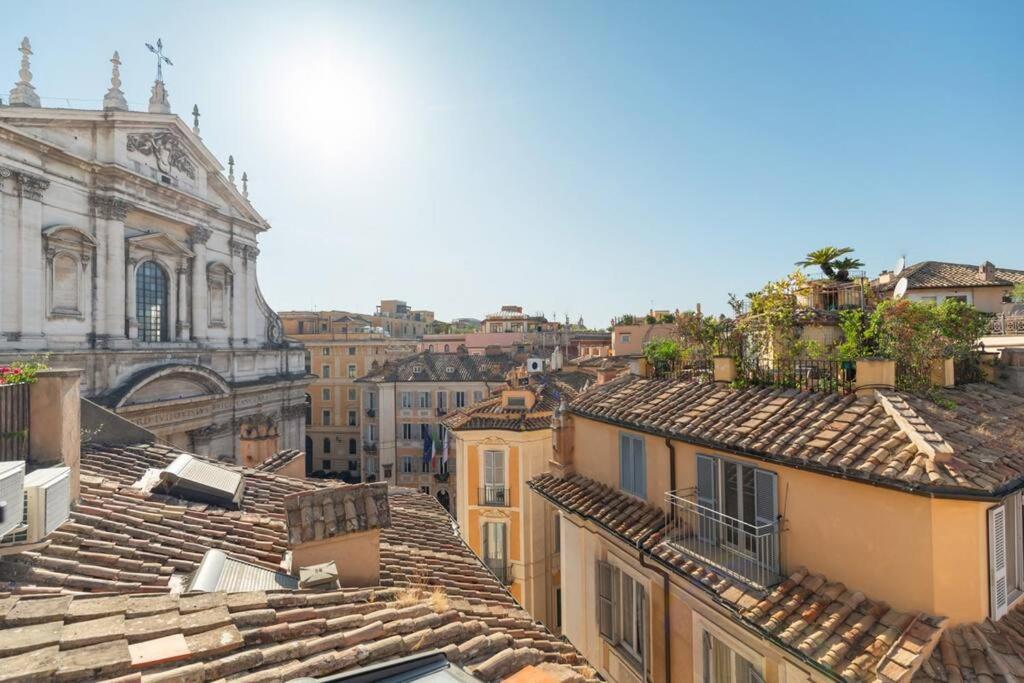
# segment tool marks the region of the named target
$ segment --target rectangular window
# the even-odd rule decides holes
[[[322,424],[325,426],[330,426],[332,423],[332,416],[330,410],[322,410]]]
[[[350,459],[348,462],[348,470],[352,472],[357,472],[359,469],[359,461]]]
[[[348,426],[357,426],[357,411],[353,410],[349,410],[347,413],[348,422]]]
[[[356,364],[349,364],[347,369],[348,373],[348,378],[356,378]]]
[[[430,434],[430,425],[424,423],[420,425],[420,439],[425,440]]]
[[[646,591],[641,583],[608,562],[598,561],[596,570],[597,588],[597,613],[599,634],[627,656],[638,670],[644,670],[644,666],[647,643],[647,624],[648,612]]]
[[[555,553],[560,552],[560,525],[561,527],[560,518],[561,520],[560,514],[556,513],[553,519],[553,548]]]
[[[432,461],[421,458],[420,460],[421,468],[421,473],[427,473],[431,471]]]
[[[352,356],[356,355],[356,347],[348,347],[348,355]]]
[[[402,431],[402,439],[407,440],[413,439],[413,425],[410,423],[402,423],[401,427]]]
[[[322,400],[325,401],[329,401],[331,400],[331,396],[330,389],[328,388],[323,388],[322,391]]]
[[[555,588],[555,623],[556,627],[561,628],[562,624],[562,597],[560,588]]]
[[[322,461],[322,470],[327,471],[331,470],[331,461],[326,459]]]
[[[367,427],[367,438],[369,443],[376,443],[377,439],[377,426],[374,424],[368,424]]]
[[[623,343],[629,343],[630,341],[630,334],[620,334],[620,341]]]
[[[330,379],[330,365],[323,364],[321,370],[321,377],[324,379]]]
[[[764,679],[760,667],[738,653],[725,642],[705,630],[702,633],[702,658],[703,676],[702,680],[706,683],[763,683]]]
[[[455,394],[455,407],[460,408],[465,407],[466,403],[466,395],[464,391],[456,391]]]
[[[478,390],[473,392],[473,403],[480,403],[483,399],[483,392]]]
[[[329,356],[330,354],[330,348],[328,347],[323,347],[321,351],[323,357],[324,356]]]
[[[413,466],[414,458],[409,456],[403,456],[401,466],[402,464],[402,473],[413,473]]]
[[[431,396],[430,392],[419,392],[419,408],[431,408]]]
[[[640,498],[646,498],[646,463],[643,438],[623,432],[620,436],[619,462],[620,466],[620,488],[624,491]]]
[[[504,506],[508,505],[505,470],[505,455],[503,450],[485,450],[484,455],[484,484],[482,505]]]
[[[446,410],[447,406],[447,392],[441,391],[437,391],[437,408],[442,411]]]
[[[412,392],[401,392],[400,397],[401,407],[407,409],[412,408],[413,402],[412,396]]]
[[[483,524],[483,557],[485,564],[500,578],[507,577],[507,527],[505,523],[499,522],[488,522]]]
[[[351,387],[348,391],[348,400],[351,401],[355,401],[357,397],[357,390],[355,389],[351,389]],[[370,393],[369,395],[370,397],[374,394]]]
[[[1024,531],[1022,508],[1024,497],[1020,492],[1007,497],[1001,504],[989,509],[989,555],[991,619],[995,620],[1006,614],[1009,605],[1018,599],[1024,591]]]
[[[375,394],[372,392],[366,392],[366,407],[371,410],[375,409],[376,405]]]

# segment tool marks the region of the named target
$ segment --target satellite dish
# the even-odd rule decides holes
[[[893,271],[895,275],[899,275],[906,267],[906,260],[904,256],[900,256],[896,263],[894,271]]]
[[[893,295],[893,299],[896,300],[903,298],[905,296],[909,283],[906,277],[902,277],[897,283],[894,290]]]

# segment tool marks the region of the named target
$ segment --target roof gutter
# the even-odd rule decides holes
[[[661,528],[649,532],[636,542],[629,542],[637,548],[640,563],[643,567],[653,569],[659,573],[664,579],[663,589],[665,618],[666,636],[670,637],[670,622],[668,614],[669,597],[668,576],[664,571],[645,562],[644,555],[708,594],[712,602],[737,616],[741,624],[758,637],[776,645],[781,649],[795,656],[801,661],[833,680],[842,681],[842,677],[773,636],[766,633],[740,615],[731,604],[723,600],[708,587],[683,574],[660,558],[645,550],[641,546]],[[624,540],[621,534],[591,515],[567,509],[557,500],[536,488],[532,483],[527,483],[530,489],[560,509],[595,524],[616,537]],[[671,680],[669,667],[671,662],[670,652],[666,652],[665,660],[666,670],[666,680]],[[666,640],[666,651],[671,650]]]
[[[933,487],[925,488],[909,485],[900,485],[887,480],[861,476],[854,476],[811,463],[797,462],[789,462],[769,457],[763,454],[745,449],[721,444],[687,435],[673,434],[667,431],[654,429],[612,418],[582,412],[570,406],[569,412],[579,417],[617,426],[652,435],[677,440],[697,446],[728,452],[764,462],[799,470],[803,470],[840,479],[931,498],[980,502],[999,502],[1008,494],[1024,487],[1024,478],[1020,478],[1012,483],[992,492],[979,492],[963,489],[953,489],[945,487]]]

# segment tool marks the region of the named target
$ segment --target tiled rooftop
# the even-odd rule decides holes
[[[938,645],[929,658],[914,675],[914,681],[1013,681],[1024,680],[1024,607],[1018,606],[996,622],[988,620],[975,624],[965,624],[947,629],[942,635]]]
[[[347,486],[330,486],[310,491],[297,492],[287,495],[283,501],[287,516],[288,536],[291,544],[320,540],[355,532],[390,527],[390,514],[387,483],[382,482]]]
[[[504,406],[500,396],[479,403],[451,414],[443,422],[446,427],[455,430],[482,430],[491,429],[517,431],[532,431],[550,428],[552,414],[563,400],[570,401],[584,389],[594,383],[594,378],[587,373],[576,371],[557,371],[531,377],[528,388],[537,398],[536,404],[528,410]]]
[[[143,445],[134,447],[96,448],[82,452],[82,503],[40,549],[0,558],[0,680],[132,681],[193,680],[283,681],[301,675],[322,675],[437,647],[483,680],[499,680],[527,665],[547,662],[569,667],[588,680],[594,674],[575,650],[533,621],[463,542],[450,516],[430,495],[392,488],[387,499],[391,526],[381,530],[379,586],[363,589],[176,594],[211,546],[233,557],[277,570],[287,547],[284,497],[325,488],[326,484],[244,469],[246,488],[241,509],[234,511],[145,492],[134,485],[148,469],[162,469],[178,452],[163,446]]]
[[[1017,283],[1024,283],[1024,270],[994,268],[994,279],[985,280],[978,265],[961,264],[933,261],[926,261],[908,266],[894,276],[890,282],[883,284],[875,283],[875,287],[881,291],[892,291],[900,278],[905,277],[908,281],[909,289],[940,288],[955,288],[985,286],[1012,286]]]
[[[256,466],[255,470],[274,473],[279,471],[297,457],[304,457],[304,452],[293,449],[281,450]]]
[[[885,389],[863,396],[801,391],[778,387],[735,389],[719,384],[690,381],[655,380],[624,376],[581,395],[570,404],[571,413],[643,431],[803,468],[834,472],[903,489],[943,493],[992,493],[1012,489],[1024,482],[1024,397],[984,383],[937,391],[949,408],[944,408],[935,402]]]
[[[591,519],[632,546],[638,547],[699,588],[713,595],[751,629],[774,639],[795,654],[847,681],[896,681],[904,679],[925,660],[941,634],[944,620],[929,615],[901,613],[859,592],[803,568],[796,569],[785,580],[764,594],[692,560],[665,539],[666,521],[663,510],[580,475],[560,478],[545,472],[529,482],[532,489],[564,511]]]
[[[372,383],[413,382],[504,382],[506,374],[518,364],[508,354],[490,355],[471,355],[464,353],[438,353],[427,351],[387,362],[378,369],[356,381]]]

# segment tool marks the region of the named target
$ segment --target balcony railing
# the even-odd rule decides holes
[[[479,489],[478,501],[478,505],[494,507],[508,507],[510,503],[509,489],[501,486],[487,485]]]
[[[704,564],[760,590],[766,590],[782,580],[779,556],[779,522],[755,525],[697,503],[692,495],[679,495],[670,492],[665,495],[669,507],[668,540],[673,546]]]
[[[375,409],[371,408],[370,408],[366,410],[366,416],[370,418],[372,418],[376,417],[376,413]]]
[[[366,453],[373,454],[377,453],[378,447],[377,442],[363,442],[363,451]]]
[[[746,358],[741,361],[738,371],[742,379],[754,385],[789,387],[804,391],[838,392],[845,395],[851,393],[855,386],[854,378],[855,364],[836,360],[801,359],[789,360],[768,360],[756,358]]]
[[[494,574],[497,579],[507,586],[512,584],[514,579],[512,566],[499,559],[485,558],[484,562],[490,571]]]
[[[24,383],[0,385],[0,461],[26,460],[28,451],[29,405],[29,398],[30,384]]]
[[[1007,315],[997,314],[989,321],[988,334],[993,335],[1024,335],[1024,315]]]

